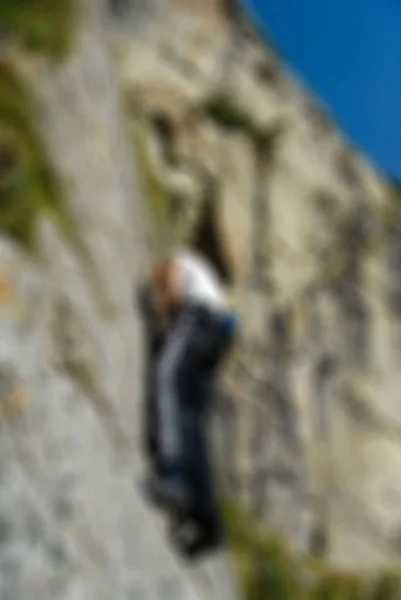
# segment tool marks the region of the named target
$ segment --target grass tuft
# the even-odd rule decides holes
[[[280,540],[261,532],[250,515],[230,501],[224,503],[224,514],[229,533],[231,547],[242,582],[246,600],[399,600],[401,596],[401,571],[383,573],[370,585],[361,574],[334,570],[322,561],[305,556],[296,555]]]
[[[9,38],[21,45],[23,49],[30,51],[44,51],[56,57],[61,57],[67,53],[72,32],[73,16],[73,0],[0,0],[0,12],[1,34],[5,39]]]
[[[0,233],[12,238],[24,247],[33,251],[36,247],[36,216],[45,212],[55,218],[66,234],[72,233],[73,225],[61,201],[61,191],[48,163],[41,141],[33,125],[34,121],[29,100],[22,85],[9,67],[0,64]]]

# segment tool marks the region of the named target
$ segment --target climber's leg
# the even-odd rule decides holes
[[[238,324],[234,316],[229,314],[218,320],[208,319],[203,324],[202,331],[208,341],[209,349],[204,355],[206,369],[201,369],[201,360],[199,361],[197,375],[192,382],[191,393],[186,395],[186,403],[184,408],[185,446],[187,450],[189,479],[193,500],[190,513],[186,518],[196,524],[196,528],[191,530],[184,521],[180,530],[178,526],[174,532],[174,541],[181,553],[190,558],[194,558],[218,548],[224,544],[225,532],[219,504],[210,451],[211,444],[210,435],[210,415],[214,404],[219,365],[233,343],[238,331]]]
[[[207,418],[213,399],[212,389],[218,366],[227,346],[225,330],[227,326],[222,327],[222,317],[203,307],[191,305],[182,310],[164,346],[158,367],[158,400],[159,434],[164,467],[164,476],[155,482],[154,496],[162,502],[182,511],[192,511],[210,541],[220,539],[220,524],[208,451],[207,432]]]
[[[224,529],[220,511],[210,452],[209,427],[208,411],[198,411],[190,410],[185,416],[186,432],[185,436],[189,467],[189,479],[192,492],[192,501],[191,510],[187,516],[196,526],[193,531],[193,535],[180,538],[179,531],[176,540],[182,553],[191,558],[197,556],[201,553],[218,548],[224,543]]]
[[[183,397],[186,393],[187,365],[196,334],[196,316],[190,309],[182,309],[171,327],[158,361],[157,374],[157,403],[158,433],[162,466],[161,471],[161,476],[152,480],[149,484],[148,490],[152,497],[157,503],[166,505],[178,511],[186,510],[189,500],[189,489],[187,475],[186,449],[184,445],[184,428],[182,415]]]

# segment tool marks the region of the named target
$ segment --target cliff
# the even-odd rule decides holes
[[[151,260],[177,241],[209,243],[210,228],[216,227],[236,266],[235,295],[243,322],[242,342],[227,368],[216,414],[216,456],[225,493],[255,510],[261,525],[285,539],[295,550],[315,553],[335,565],[371,570],[399,560],[400,542],[399,425],[398,388],[400,328],[399,289],[399,206],[385,180],[350,146],[312,97],[288,72],[278,56],[234,1],[91,1],[71,12],[70,2],[60,2],[54,14],[50,0],[40,10],[35,0],[23,4],[3,3],[0,54],[0,373],[1,447],[0,598],[233,598],[239,594],[225,555],[193,570],[177,561],[164,537],[162,525],[142,500],[135,487],[143,467],[139,450],[142,359],[141,324],[133,302],[133,289]]]
[[[399,277],[399,203],[390,186],[341,133],[328,114],[291,73],[237,3],[214,0],[198,3],[173,0],[165,3],[129,3],[110,10],[114,16],[111,36],[136,142],[144,159],[149,199],[158,223],[155,252],[173,240],[193,240],[202,231],[207,244],[207,228],[199,226],[205,215],[217,227],[236,264],[236,297],[243,323],[242,343],[227,375],[227,390],[220,407],[222,428],[221,465],[227,488],[255,509],[267,528],[284,535],[295,548],[320,554],[334,564],[370,567],[398,559],[400,518],[399,453]]]
[[[237,597],[235,582],[224,554],[193,567],[181,563],[171,549],[162,520],[147,506],[138,490],[143,470],[139,446],[142,375],[142,332],[133,300],[134,287],[141,279],[149,257],[146,242],[146,212],[135,163],[125,131],[122,99],[105,39],[103,6],[95,1],[74,12],[73,36],[61,57],[47,36],[40,36],[34,49],[29,45],[33,13],[39,19],[41,33],[56,26],[51,13],[38,14],[39,6],[36,2],[13,6],[10,14],[22,25],[17,45],[8,38],[2,49],[1,93],[0,120],[1,194],[0,293],[0,393],[1,437],[0,598],[41,599],[180,598],[187,600]]]

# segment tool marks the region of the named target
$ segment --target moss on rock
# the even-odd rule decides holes
[[[71,37],[73,20],[73,0],[1,0],[0,7],[0,19],[2,34],[5,38],[10,37],[26,50],[45,51],[51,55],[61,57],[68,50]]]
[[[10,68],[0,64],[0,233],[9,236],[30,250],[35,250],[35,231],[36,217],[41,213],[46,212],[55,218],[66,233],[71,233],[73,225],[62,203],[60,189],[50,167],[39,136],[35,128],[30,103],[23,86]]]
[[[240,509],[234,503],[227,501],[224,507],[225,517],[229,532],[232,551],[240,573],[246,598],[250,600],[398,600],[401,596],[401,571],[390,571],[382,573],[374,582],[368,582],[363,575],[355,572],[344,572],[330,567],[322,561],[294,555],[281,540],[261,533],[254,523],[251,515]]]
[[[266,155],[272,148],[278,134],[281,130],[281,124],[271,130],[270,127],[266,129],[255,123],[251,116],[244,110],[233,103],[231,99],[222,94],[216,94],[207,99],[203,104],[202,108],[205,114],[221,127],[228,131],[235,131],[242,132],[247,135],[257,151]]]
[[[374,587],[372,596],[372,600],[401,600],[401,572],[392,570],[385,573],[380,576],[376,583]]]

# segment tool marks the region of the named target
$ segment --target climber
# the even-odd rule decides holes
[[[183,250],[177,252],[154,267],[150,280],[153,293],[154,309],[159,321],[158,331],[164,331],[155,354],[154,380],[149,391],[148,401],[153,405],[148,415],[149,452],[157,456],[155,473],[148,483],[148,490],[153,500],[183,516],[183,523],[190,517],[198,527],[197,535],[184,542],[177,534],[176,541],[187,556],[194,556],[200,552],[218,546],[222,540],[222,529],[215,495],[207,442],[208,420],[218,368],[235,338],[237,327],[236,315],[229,306],[228,297],[229,272],[215,264],[203,253],[191,250]]]

